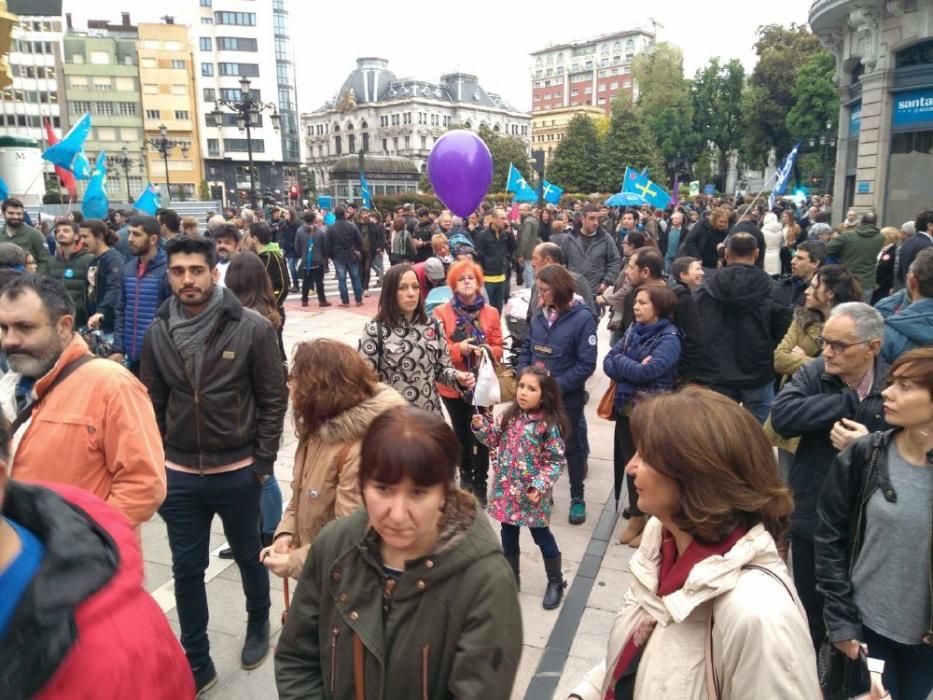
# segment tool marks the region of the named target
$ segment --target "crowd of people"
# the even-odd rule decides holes
[[[519,530],[529,528],[548,580],[541,606],[559,608],[568,583],[552,518],[584,524],[590,446],[586,411],[598,360],[611,383],[599,405],[599,418],[614,421],[614,493],[621,543],[636,549],[603,660],[571,691],[574,698],[844,697],[861,692],[920,700],[933,690],[933,210],[897,227],[879,228],[875,212],[850,210],[840,225],[830,226],[830,197],[813,197],[806,208],[699,197],[664,211],[585,203],[539,208],[488,202],[468,217],[407,205],[386,213],[341,203],[333,212],[284,208],[226,210],[200,223],[163,208],[153,215],[116,211],[105,221],[75,213],[33,228],[19,199],[6,199],[0,233],[0,459],[0,695],[52,698],[107,684],[115,697],[190,698],[216,685],[205,583],[212,518],[220,517],[244,589],[246,624],[240,664],[256,669],[270,653],[270,574],[298,582],[275,654],[279,697],[509,697],[522,648]],[[284,346],[288,294],[329,307],[323,281],[332,270],[344,309],[378,289],[377,311],[362,326],[358,349],[327,338]],[[143,589],[138,530],[158,511],[168,532],[180,640]],[[290,498],[284,499],[273,473],[290,405],[297,442]],[[511,401],[495,410],[478,399],[490,372]],[[554,485],[566,474],[571,499],[566,509],[554,503]],[[883,672],[871,673],[865,655],[884,662]]]

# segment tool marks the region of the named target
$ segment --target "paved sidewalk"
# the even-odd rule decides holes
[[[568,525],[569,481],[563,477],[555,487],[552,529],[563,555],[564,574],[570,584],[563,606],[551,612],[540,606],[546,583],[542,559],[527,530],[521,533],[522,590],[520,594],[525,644],[512,699],[544,700],[549,697],[566,698],[570,689],[602,657],[614,613],[629,583],[628,562],[634,550],[618,544],[612,497],[613,424],[598,418],[594,410],[608,383],[601,369],[601,359],[608,348],[608,331],[600,329],[600,364],[588,385],[591,399],[587,408],[588,431],[591,450],[586,488],[587,520],[581,527]],[[246,625],[245,605],[238,571],[233,561],[218,559],[215,554],[225,543],[221,522],[215,518],[211,539],[212,557],[206,576],[210,612],[209,635],[219,683],[206,697],[221,699],[276,698],[272,657],[254,671],[243,671],[238,663]],[[379,290],[375,290],[360,308],[319,310],[315,301],[304,309],[294,294],[286,304],[285,346],[290,355],[293,344],[323,336],[356,345],[364,322],[375,313]],[[157,517],[142,527],[142,538],[147,588],[161,605],[177,635],[178,627],[172,587],[171,558],[164,523]],[[275,470],[286,503],[291,494],[292,461],[297,443],[289,411]],[[272,644],[278,637],[284,604],[281,579],[272,576]]]

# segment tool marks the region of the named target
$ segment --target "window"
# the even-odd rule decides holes
[[[111,127],[96,127],[97,137],[97,141],[116,141],[116,130]]]
[[[131,128],[120,128],[120,139],[125,142],[136,142],[139,138],[139,133],[137,129]]]
[[[604,97],[600,97],[597,102],[598,102],[599,105],[605,105],[606,103],[606,98]]]
[[[136,88],[136,82],[134,78],[128,77],[117,77],[115,80],[115,90],[123,92],[134,92]]]
[[[200,0],[200,6],[203,7],[211,7],[212,5],[212,0]]]
[[[335,155],[342,155],[342,137],[338,135],[339,136],[335,136]]]
[[[121,116],[135,116],[137,113],[137,107],[136,103],[130,102],[118,102],[118,114]]]
[[[80,89],[87,89],[88,85],[88,76],[71,76],[69,79],[69,83],[71,88]]]
[[[220,88],[220,98],[229,101],[239,101],[242,97],[242,90],[238,88]],[[250,95],[255,101],[260,101],[260,91],[257,89],[250,89]]]
[[[423,135],[422,135],[420,139],[421,141],[421,148],[423,149],[427,149],[427,137]]]
[[[206,25],[212,25],[215,23],[214,22],[213,18],[209,17],[202,17],[201,20],[201,24]]]
[[[382,142],[382,147],[383,153],[387,154],[388,152],[388,139],[383,137]]]
[[[407,150],[411,148],[411,141],[410,136],[406,135],[405,138],[405,149]]]
[[[141,58],[140,66],[143,68],[152,69],[158,68],[158,64],[156,59],[152,57]]]
[[[234,76],[239,77],[243,76],[250,77],[259,77],[259,68],[258,64],[248,63],[230,63],[218,62],[218,75],[223,76]]]
[[[603,83],[602,83],[598,85],[598,92],[604,92],[606,89],[606,85]]]
[[[208,155],[213,156],[219,156],[219,139],[207,139],[207,145]]]
[[[204,101],[209,102],[214,102],[216,98],[216,92],[214,88],[203,88],[203,97]]]
[[[74,54],[71,58],[71,63],[76,64],[84,64],[84,56],[81,54]],[[25,43],[23,42],[17,42],[20,43]]]
[[[571,89],[570,94],[571,97],[575,97],[579,95],[579,89],[575,88]]]
[[[186,70],[186,64],[185,60],[181,59],[172,59],[170,62],[170,69],[177,69]]]
[[[624,66],[622,69],[622,73],[625,74],[630,74],[631,72],[631,67],[629,66]]]
[[[211,63],[201,63],[201,75],[204,77],[212,77],[214,74],[214,65]]]
[[[90,63],[97,65],[105,65],[110,63],[110,56],[108,52],[102,51],[90,51]]]
[[[231,37],[217,37],[217,46],[218,50],[242,51],[247,51],[256,52],[258,49],[257,40],[253,38]]]
[[[223,25],[256,26],[256,13],[220,11],[214,12],[214,17],[216,24]]]
[[[355,136],[351,133],[348,137],[348,153],[356,153],[356,143]]]
[[[224,139],[224,150],[226,151],[247,152],[249,149],[248,140],[244,138],[239,138],[235,139]],[[264,139],[252,139],[252,151],[255,153],[264,153]]]
[[[610,83],[609,88],[611,90],[617,90],[620,84],[616,81]]]
[[[587,95],[592,94],[592,86],[586,86],[583,93]]]
[[[71,113],[75,115],[81,115],[87,112],[91,112],[91,103],[88,101],[72,101],[71,104]]]
[[[159,90],[159,86],[156,84],[143,84],[142,89],[142,94],[158,94]]]
[[[148,120],[157,120],[161,118],[160,110],[145,110],[145,118]]]
[[[114,107],[113,103],[109,102],[95,102],[95,114],[103,116],[112,116],[114,113]]]
[[[199,47],[201,51],[212,51],[212,37],[200,37],[199,42]]]
[[[189,112],[186,110],[175,110],[174,115],[175,120],[189,120]]]
[[[186,85],[182,84],[173,84],[171,87],[171,95],[178,95],[183,96],[187,94],[187,89]]]
[[[630,80],[626,80],[624,81],[623,82],[623,87],[628,89],[632,87],[632,81]]]

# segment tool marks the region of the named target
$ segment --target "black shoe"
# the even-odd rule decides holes
[[[517,553],[512,555],[504,555],[512,569],[515,577],[517,587],[520,591],[520,554]]]
[[[222,559],[233,559],[234,557],[233,552],[231,547],[227,546],[222,549],[218,552],[218,557]]]
[[[215,668],[211,660],[209,658],[207,663],[199,667],[192,670],[195,682],[196,690],[196,696],[199,697],[217,684],[218,678]]]
[[[301,305],[302,307],[306,307],[310,304],[309,303],[307,299],[302,299],[301,301]]]
[[[559,555],[552,559],[545,559],[544,562],[548,581],[546,591],[542,603],[543,608],[548,610],[557,608],[561,603],[564,591],[567,586],[566,582],[563,578],[561,570],[561,563],[562,557]]]
[[[247,670],[253,669],[261,665],[267,656],[270,648],[269,641],[269,621],[265,620],[261,626],[256,626],[248,625],[246,638],[241,655],[241,667]]]

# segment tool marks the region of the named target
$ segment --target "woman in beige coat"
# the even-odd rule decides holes
[[[654,516],[644,530],[642,544],[630,562],[633,580],[610,632],[606,658],[572,691],[571,697],[586,700],[617,698],[684,700],[775,698],[817,700],[821,697],[814,654],[803,610],[776,546],[787,527],[794,502],[778,478],[773,453],[764,432],[753,416],[728,398],[699,387],[689,387],[676,394],[659,394],[637,405],[631,418],[638,451],[627,468],[635,478],[639,509]]]
[[[374,419],[390,408],[407,405],[406,401],[397,391],[380,383],[370,365],[351,347],[338,341],[321,339],[300,344],[296,349],[289,378],[289,383],[296,430],[300,441],[295,456],[291,497],[275,533],[272,545],[262,550],[260,557],[269,570],[281,577],[299,577],[312,542],[324,525],[332,520],[349,515],[362,505],[358,474],[360,446],[363,436]]]

